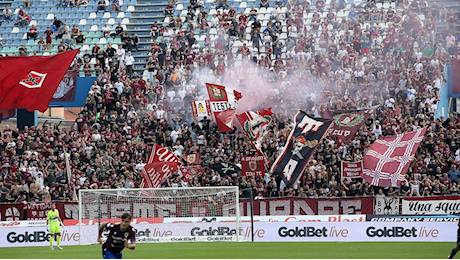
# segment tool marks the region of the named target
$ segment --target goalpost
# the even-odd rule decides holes
[[[120,218],[123,213],[130,213],[133,218],[131,224],[136,231],[136,243],[175,242],[206,241],[243,241],[240,215],[238,187],[228,186],[212,187],[164,188],[153,188],[115,189],[79,190],[79,225],[80,245],[91,244],[96,244],[100,225],[104,223],[120,223]]]

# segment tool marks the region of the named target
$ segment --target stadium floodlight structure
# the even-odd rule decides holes
[[[98,231],[101,223],[119,223],[121,215],[126,212],[133,216],[132,225],[135,229],[137,241],[146,243],[153,242],[224,241],[243,241],[240,216],[239,197],[239,187],[225,186],[217,186],[215,187],[155,188],[111,189],[95,189],[79,190],[79,240],[81,245],[97,243]]]

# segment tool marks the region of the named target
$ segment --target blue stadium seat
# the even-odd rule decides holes
[[[55,13],[53,14],[57,13],[57,8],[56,7],[52,7],[50,10],[50,13]]]
[[[70,16],[66,13],[62,13],[60,17],[61,20],[68,19],[69,17]]]
[[[128,6],[125,5],[121,6],[121,10],[122,12],[126,12],[127,11],[127,7]],[[126,15],[126,14],[125,13],[125,15]]]
[[[81,13],[77,13],[76,16],[77,19],[82,19],[83,18],[83,14]]]
[[[75,13],[70,13],[69,16],[70,19],[75,19],[76,17]]]
[[[98,11],[97,16],[98,19],[103,18],[104,14],[103,12],[99,12]]]
[[[81,18],[85,19],[88,19],[90,15],[89,13],[83,13],[83,17]]]
[[[132,13],[130,12],[126,13],[125,14],[125,18],[131,18],[132,17]]]
[[[48,1],[46,5],[48,7],[52,7],[56,5],[54,2],[55,1]]]

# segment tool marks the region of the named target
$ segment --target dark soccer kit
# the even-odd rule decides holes
[[[125,232],[121,230],[120,224],[113,225],[115,224],[106,223],[104,229],[104,231],[109,233],[105,242],[102,247],[103,249],[103,259],[122,259],[122,253],[121,253],[124,248],[124,244],[126,240],[130,240],[131,242],[135,242],[135,233],[132,226],[129,226]]]

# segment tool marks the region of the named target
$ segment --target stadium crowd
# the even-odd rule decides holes
[[[223,0],[215,0],[217,11],[210,20],[202,0],[190,0],[187,17],[174,17],[174,0],[166,7],[165,12],[170,17],[167,25],[155,23],[151,26],[152,45],[145,78],[133,70],[134,60],[130,52],[135,42],[129,40],[115,49],[110,44],[104,49],[97,48],[78,55],[71,70],[83,70],[88,77],[95,71],[97,78],[90,90],[84,107],[71,130],[52,125],[27,128],[23,131],[8,127],[1,132],[0,147],[1,159],[0,202],[70,200],[71,184],[77,189],[133,188],[139,186],[142,178],[140,171],[147,161],[149,151],[154,143],[167,147],[182,159],[186,154],[199,153],[204,170],[187,183],[179,170],[161,185],[166,187],[237,185],[242,189],[252,187],[258,199],[285,196],[310,198],[360,196],[426,196],[459,194],[460,132],[460,117],[454,113],[445,118],[435,119],[440,86],[445,82],[444,71],[449,59],[460,59],[455,28],[456,15],[434,2],[399,0],[393,2],[397,8],[376,8],[380,1],[354,1],[350,9],[344,0],[332,0],[326,5],[323,0],[317,0],[313,6],[308,0],[260,1],[260,6],[252,6],[251,12],[239,14]],[[239,164],[242,156],[256,153],[240,128],[226,134],[219,132],[215,123],[206,118],[198,120],[191,115],[190,101],[205,99],[204,82],[209,79],[238,88],[248,100],[264,100],[251,109],[256,110],[271,107],[275,114],[273,124],[263,142],[263,151],[272,163],[279,155],[293,126],[292,117],[299,108],[318,118],[327,110],[366,108],[379,105],[373,117],[367,121],[353,140],[345,144],[326,136],[317,149],[303,176],[293,188],[287,189],[267,172],[262,178],[243,177],[239,174],[221,177],[211,166],[222,160]],[[371,144],[378,138],[414,130],[428,125],[427,132],[401,187],[396,189],[373,187],[361,179],[341,179],[340,174],[340,161],[360,161]],[[258,20],[257,7],[272,7],[269,21],[264,25]],[[69,157],[73,177],[69,182],[66,173],[65,155]],[[256,83],[270,88],[263,95],[250,86]],[[198,28],[205,37],[203,48],[194,33]],[[50,26],[49,38],[62,29],[54,24]],[[114,36],[133,37],[123,33],[120,25]],[[437,23],[447,22],[447,29],[437,29]],[[96,57],[96,63],[92,68],[88,62]],[[216,30],[216,37],[210,37],[210,30]],[[233,46],[239,46],[235,53]]]

